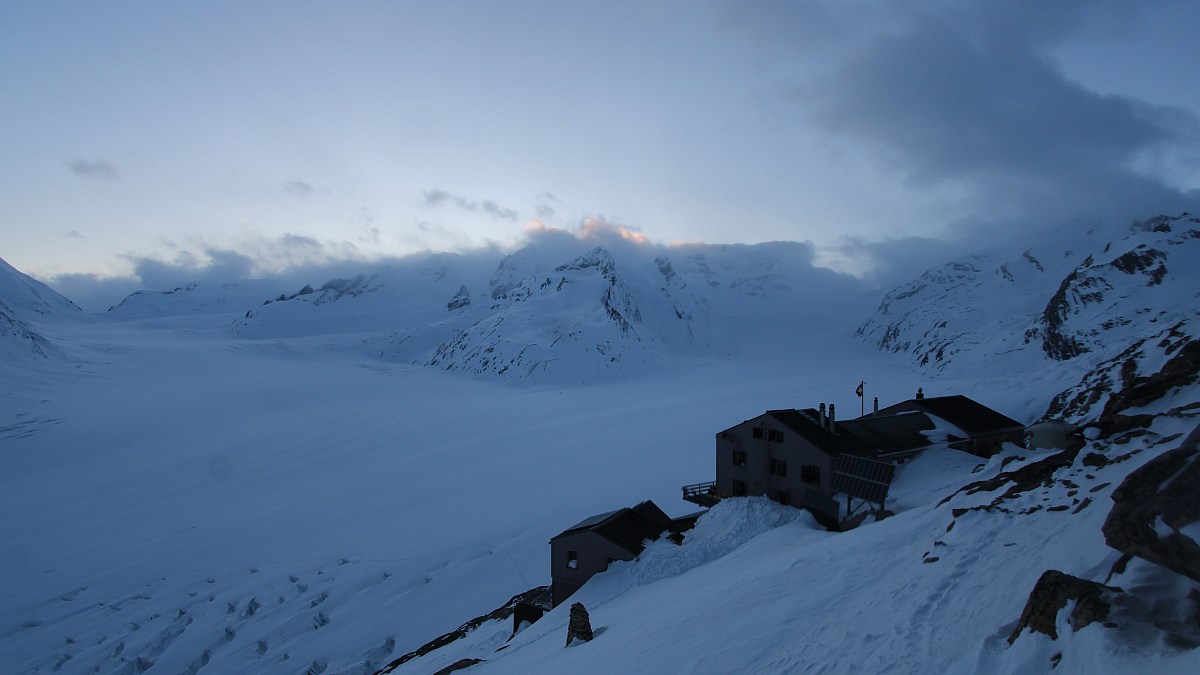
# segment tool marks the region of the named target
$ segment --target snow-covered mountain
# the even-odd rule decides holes
[[[362,333],[371,351],[388,361],[431,366],[453,372],[512,380],[585,380],[643,371],[692,355],[762,347],[786,348],[788,339],[806,323],[831,320],[835,306],[860,293],[854,280],[812,266],[807,246],[775,242],[756,246],[594,247],[570,255],[564,248],[530,246],[501,258],[490,271],[481,258],[446,254],[402,261],[348,279],[336,278],[264,301],[235,321],[234,331],[238,336],[258,339],[350,333]]]
[[[67,357],[60,347],[40,333],[37,324],[49,320],[72,318],[80,314],[79,308],[52,289],[15,269],[4,260],[0,258],[0,361],[10,365],[32,359],[61,361]]]
[[[992,370],[996,364],[1012,364],[1013,354],[1020,353],[1032,363],[1042,360],[1067,361],[1089,351],[1108,357],[1145,333],[1147,327],[1172,324],[1195,317],[1200,310],[1200,219],[1187,213],[1176,217],[1160,216],[1135,225],[1125,238],[1108,242],[1093,236],[1029,248],[1016,257],[976,256],[935,269],[885,295],[874,316],[858,327],[857,336],[885,351],[906,354],[931,371]]]
[[[271,297],[283,290],[282,282],[272,279],[244,280],[219,284],[193,282],[164,291],[137,291],[127,296],[119,303],[109,308],[106,316],[120,320],[132,320],[189,315],[213,315],[239,313],[262,302],[264,298]]]

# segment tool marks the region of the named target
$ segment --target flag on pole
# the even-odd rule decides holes
[[[864,394],[864,388],[865,380],[858,385],[855,392],[858,397],[862,398]]]

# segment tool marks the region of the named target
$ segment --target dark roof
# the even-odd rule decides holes
[[[671,519],[651,501],[647,500],[631,508],[626,508],[590,517],[552,538],[551,542],[561,538],[585,532],[593,532],[635,555],[643,551],[645,539],[656,540],[663,532],[671,529]]]
[[[800,410],[791,409],[766,411],[768,414],[818,448],[831,455],[856,449],[860,446],[853,438],[849,438],[840,433],[834,434],[819,425],[819,415],[817,410],[809,408]],[[836,425],[840,432],[843,423],[837,421]]]
[[[913,449],[930,445],[930,439],[920,432],[934,429],[935,425],[928,416],[919,412],[892,416],[836,421],[836,433],[831,433],[819,425],[819,413],[812,409],[798,410],[774,410],[767,413],[803,438],[831,456],[843,453],[869,454],[880,452],[886,453]]]
[[[848,434],[858,439],[867,449],[885,453],[914,449],[930,445],[930,438],[921,432],[935,429],[935,424],[927,415],[919,412],[883,417],[869,417],[846,421],[837,425],[840,432]]]
[[[894,415],[899,410],[915,408],[950,422],[972,436],[1024,427],[1020,423],[965,396],[959,395],[913,399],[884,409],[876,413],[876,420],[880,416]]]

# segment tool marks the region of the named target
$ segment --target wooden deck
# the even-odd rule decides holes
[[[715,505],[723,498],[732,496],[731,494],[723,492],[717,490],[715,481],[706,482],[682,486],[683,499],[704,507],[710,507]]]

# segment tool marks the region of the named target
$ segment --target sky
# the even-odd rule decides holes
[[[815,263],[881,281],[917,272],[954,254],[1070,228],[1128,224],[1133,219],[1200,208],[1200,89],[1197,85],[1199,3],[1182,0],[1111,1],[949,0],[502,2],[473,1],[39,2],[0,3],[0,254],[21,271],[74,291],[116,280],[131,288],[151,282],[149,271],[253,277],[313,266],[374,260],[419,252],[514,247],[548,227],[579,232],[595,222],[664,246],[679,242],[746,243],[780,240],[812,242]]]

